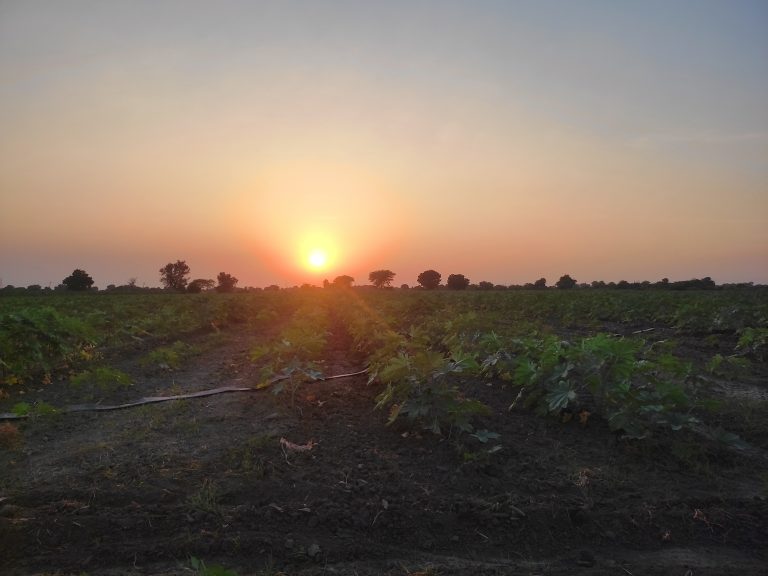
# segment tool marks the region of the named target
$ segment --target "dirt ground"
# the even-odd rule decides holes
[[[18,423],[20,442],[0,449],[0,574],[192,574],[191,556],[242,574],[445,575],[726,575],[765,574],[768,563],[768,469],[763,458],[703,449],[697,440],[630,443],[617,440],[597,418],[585,425],[542,418],[524,410],[507,410],[513,396],[499,384],[467,381],[467,393],[494,409],[478,426],[501,435],[484,443],[469,435],[442,437],[385,426],[386,414],[373,409],[378,388],[361,376],[304,384],[292,399],[289,393],[275,395],[266,390],[163,403],[113,412],[65,414]],[[257,369],[248,358],[253,335],[243,326],[232,328],[175,372],[148,370],[137,362],[142,351],[125,351],[119,367],[133,374],[135,385],[109,401],[235,385],[248,386],[257,382]],[[336,327],[326,357],[325,374],[344,374],[364,368],[341,328]],[[48,386],[38,396],[57,406],[83,401],[64,387]],[[754,449],[765,455],[765,444]]]

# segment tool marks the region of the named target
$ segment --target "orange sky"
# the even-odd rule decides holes
[[[719,282],[768,280],[768,39],[768,7],[761,2],[646,4],[642,8],[584,1],[576,11],[569,2],[515,4],[514,10],[503,3],[346,4],[224,2],[196,5],[181,2],[94,4],[75,2],[6,2],[0,5],[0,277],[2,284],[57,284],[75,268],[85,268],[101,287],[137,278],[140,285],[159,285],[159,268],[169,261],[186,260],[195,278],[230,272],[244,285],[319,283],[345,273],[365,284],[369,271],[385,267],[396,272],[395,284],[414,284],[418,273],[428,268],[507,285],[570,274],[579,281],[711,277]],[[315,248],[327,251],[327,267],[312,271],[306,259]]]

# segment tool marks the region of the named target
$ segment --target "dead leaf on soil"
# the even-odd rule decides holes
[[[310,439],[306,444],[301,445],[293,443],[282,437],[280,439],[280,445],[286,449],[291,451],[300,452],[306,452],[312,450],[318,443]]]

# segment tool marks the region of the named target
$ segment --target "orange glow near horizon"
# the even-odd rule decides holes
[[[243,241],[252,247],[257,258],[286,281],[296,283],[317,282],[321,274],[329,278],[342,274],[361,275],[360,270],[392,266],[387,260],[402,245],[409,218],[404,217],[396,187],[386,176],[387,170],[364,162],[342,161],[336,158],[308,157],[298,154],[289,161],[275,158],[261,166],[242,183],[240,195],[244,203],[236,207]]]

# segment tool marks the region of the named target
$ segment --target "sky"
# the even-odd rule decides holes
[[[768,2],[739,0],[388,1],[380,2],[134,0],[0,0],[0,283],[57,285],[76,268],[85,269],[102,288],[110,284],[160,285],[159,269],[170,261],[186,260],[193,278],[214,278],[222,270],[239,278],[241,286],[316,284],[346,273],[363,285],[373,269],[394,270],[396,284],[415,284],[418,273],[430,269],[497,284],[517,284],[569,274],[580,282],[711,277],[718,283],[768,280]]]

